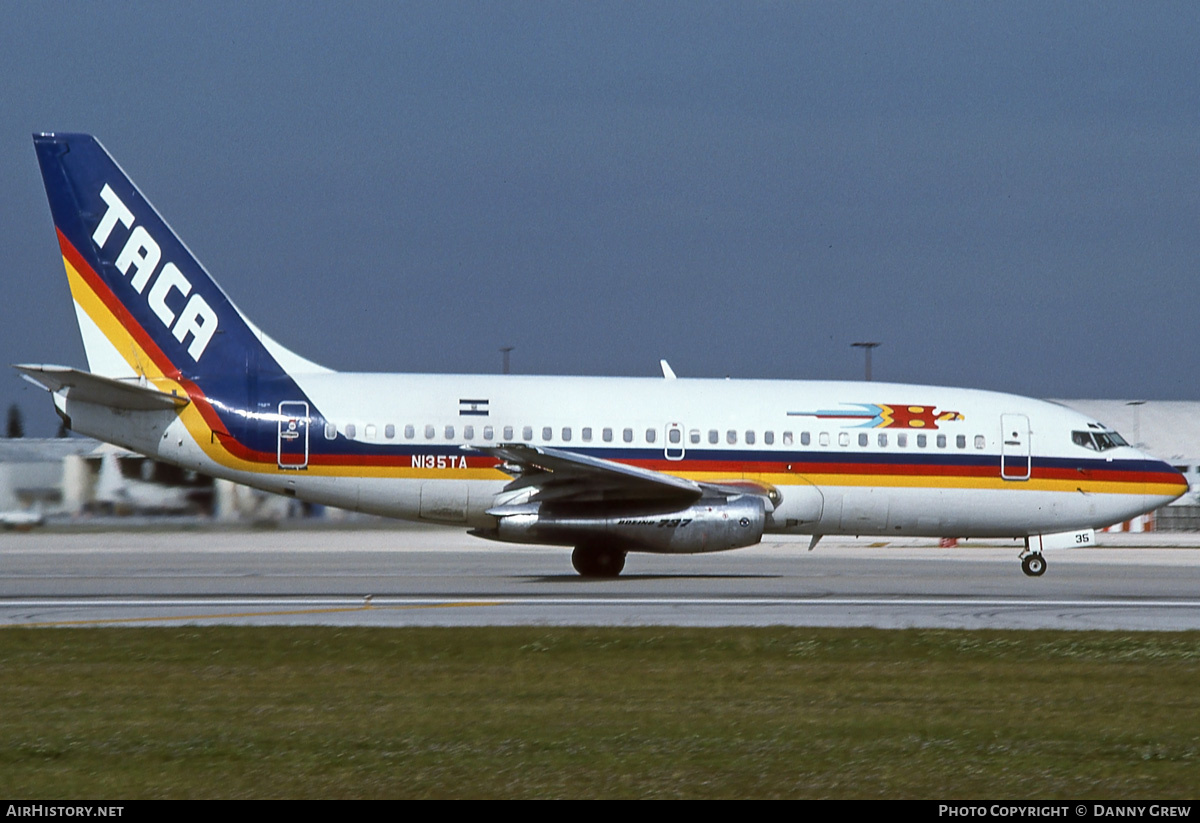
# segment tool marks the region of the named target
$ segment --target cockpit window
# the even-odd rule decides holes
[[[1128,445],[1127,441],[1114,431],[1102,432],[1072,431],[1072,439],[1075,444],[1092,450],[1101,451]]]

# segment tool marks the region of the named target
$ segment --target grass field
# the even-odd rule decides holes
[[[0,795],[12,798],[365,797],[655,797],[1192,798],[1200,794],[1200,634],[837,630],[833,629],[558,629],[532,627],[472,629],[188,628],[2,630],[0,636]]]

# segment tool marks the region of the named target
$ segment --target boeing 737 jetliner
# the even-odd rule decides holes
[[[176,465],[308,501],[399,518],[456,525],[493,540],[573,546],[573,565],[584,576],[616,576],[631,551],[687,554],[750,547],[768,534],[825,535],[830,534],[1025,538],[1020,555],[1026,575],[1044,573],[1043,547],[1091,543],[1096,529],[1162,506],[1188,490],[1185,478],[1171,467],[1130,447],[1114,430],[1064,407],[1018,396],[976,390],[878,383],[679,379],[664,364],[663,379],[337,373],[296,355],[260,331],[231,301],[101,145],[89,135],[52,133],[33,136],[90,370],[43,365],[16,367],[51,393],[57,410],[71,429]]]

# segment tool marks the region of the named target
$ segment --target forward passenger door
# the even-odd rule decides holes
[[[1027,416],[1022,414],[1001,414],[1001,475],[1002,479],[1022,481],[1031,477],[1031,456],[1029,422]]]

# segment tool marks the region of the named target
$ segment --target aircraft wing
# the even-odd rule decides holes
[[[471,446],[472,449],[488,453],[503,461],[499,468],[515,478],[504,490],[509,491],[531,487],[535,489],[532,499],[538,501],[562,500],[581,501],[678,501],[685,504],[698,500],[704,493],[704,487],[695,482],[667,474],[555,448],[530,446],[525,444],[501,444],[494,447]]]
[[[702,497],[750,494],[762,497],[767,511],[772,512],[781,499],[778,490],[765,483],[742,480],[698,483],[678,476],[560,449],[519,444],[502,444],[495,447],[470,447],[493,455],[504,462],[498,467],[515,478],[504,488],[506,492],[526,488],[533,488],[532,501],[676,502],[688,506]]]

